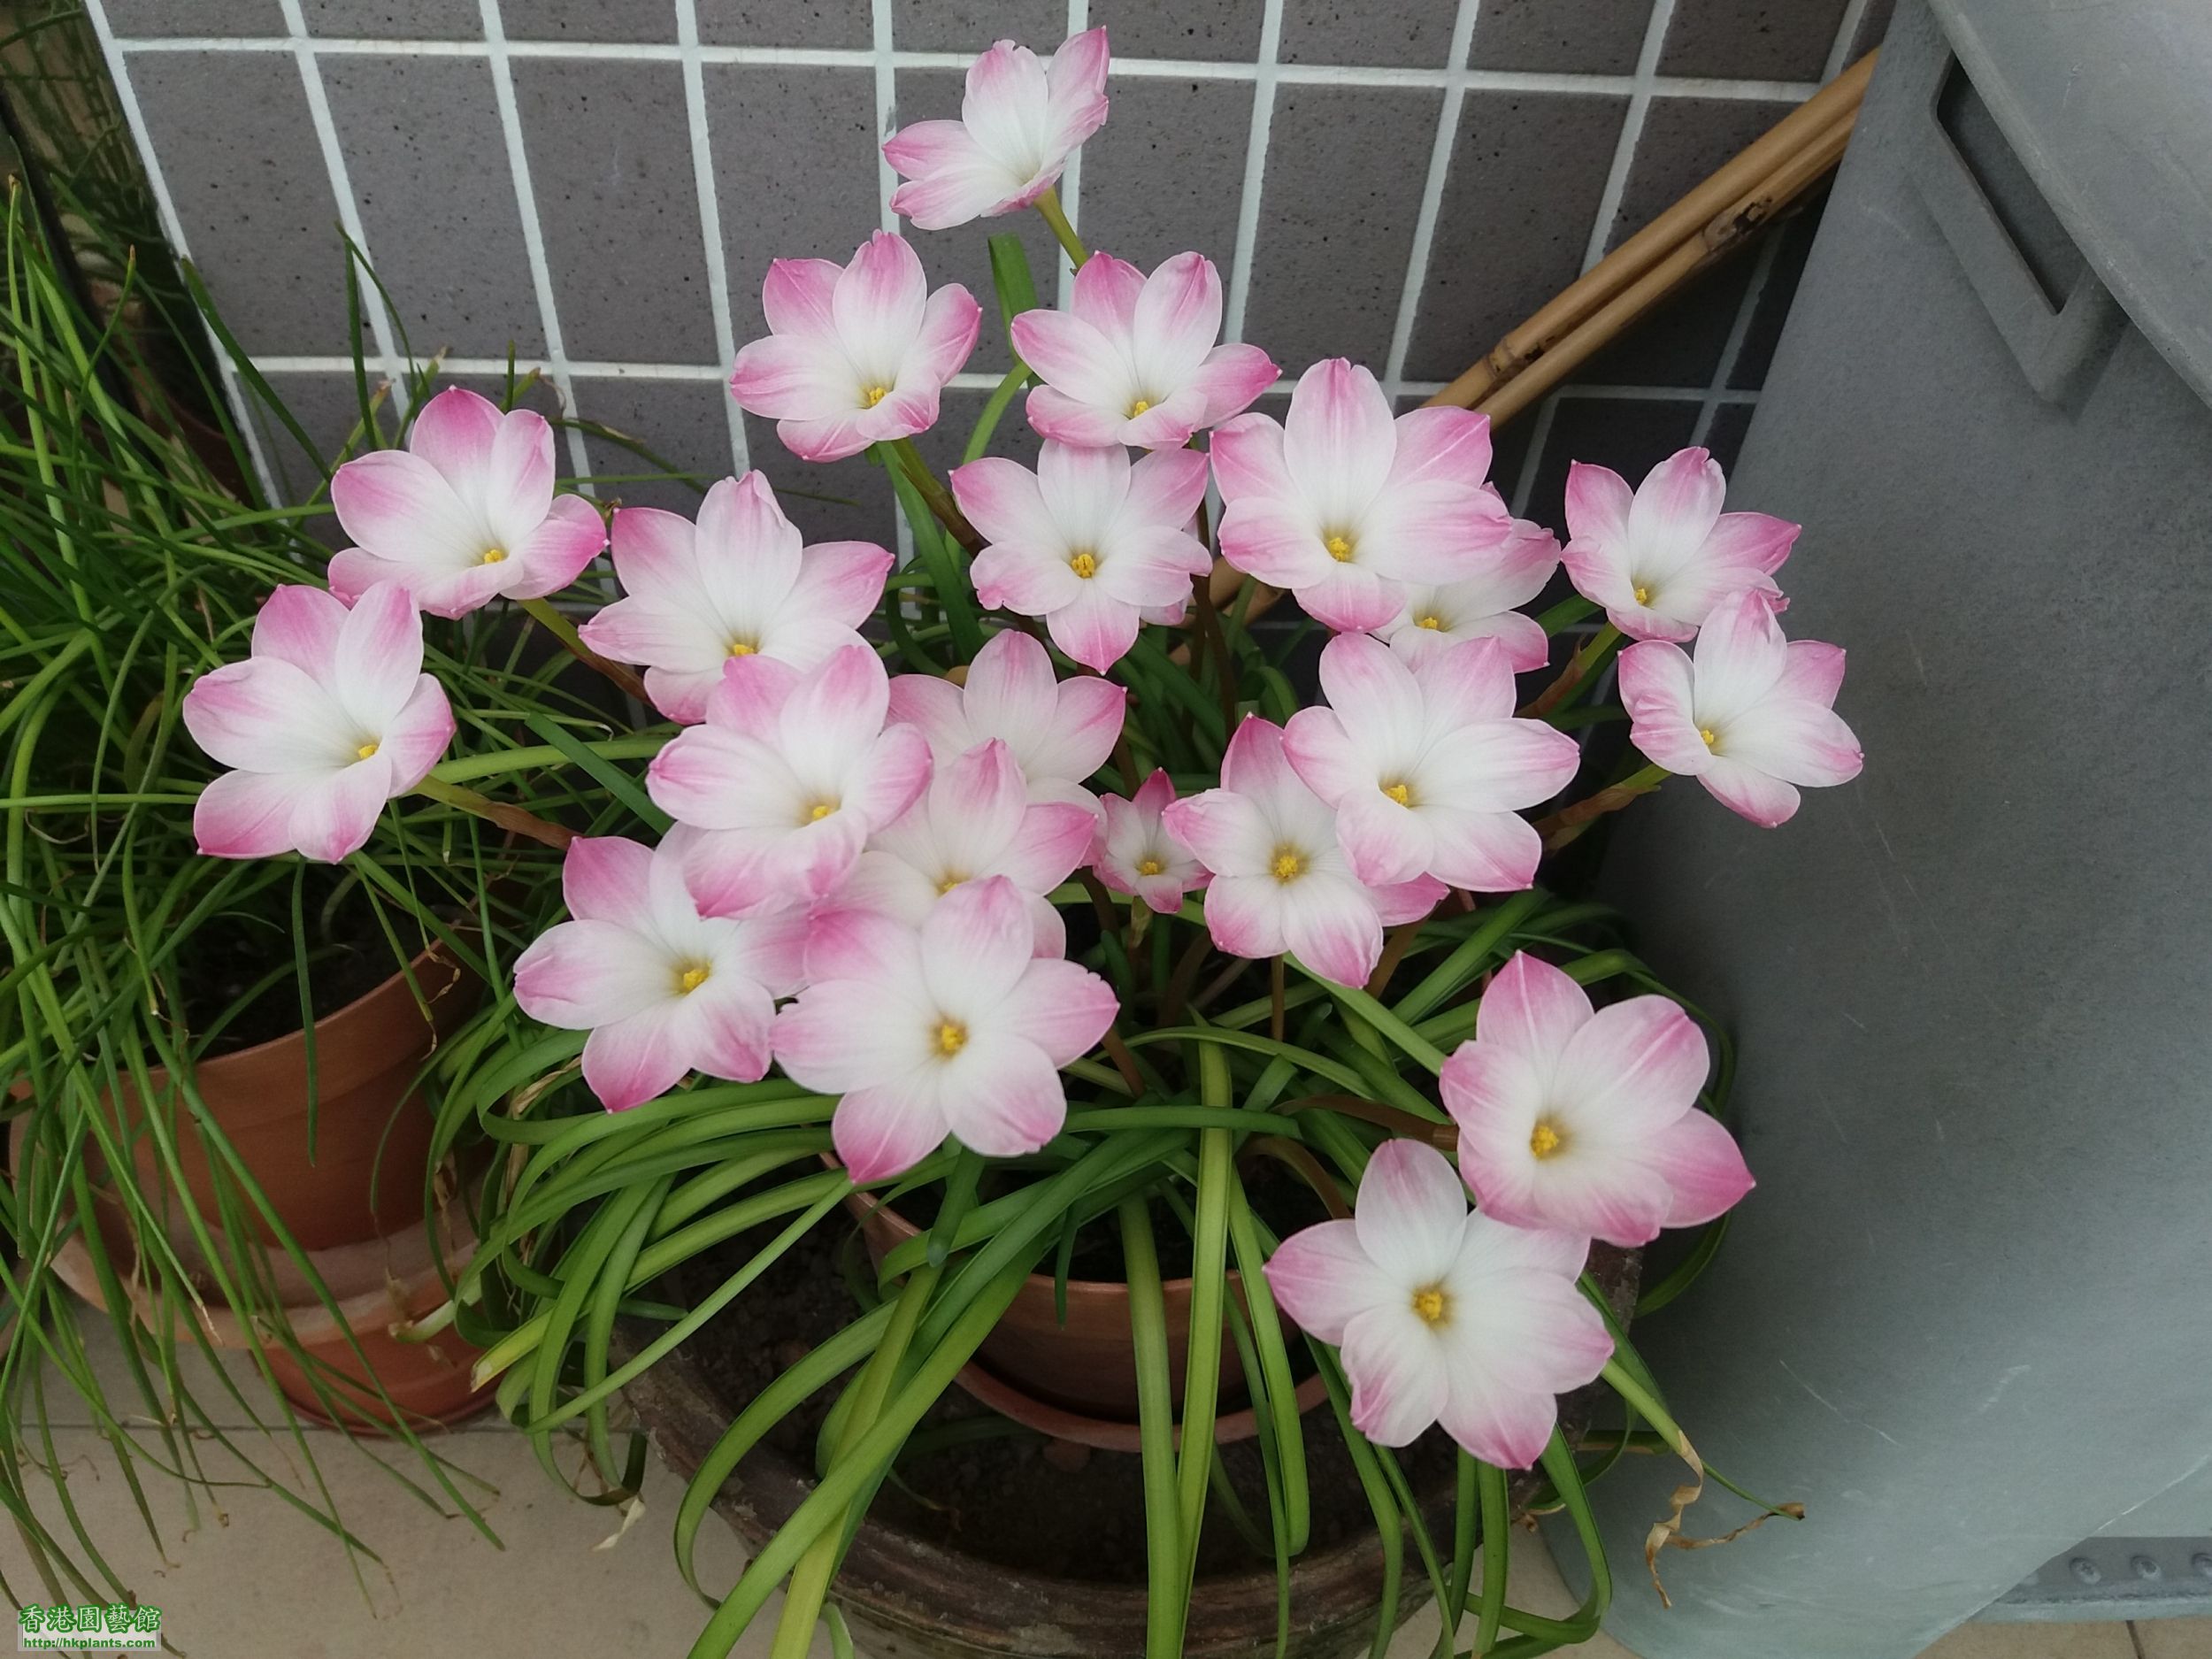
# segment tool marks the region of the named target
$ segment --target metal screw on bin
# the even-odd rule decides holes
[[[2159,1563],[2152,1557],[2143,1555],[2136,1555],[2131,1558],[2131,1567],[2139,1579],[2154,1582],[2162,1577],[2162,1571]]]
[[[2070,1568],[2076,1578],[2085,1584],[2095,1584],[2101,1581],[2102,1575],[2094,1563],[2084,1556],[2076,1556],[2070,1563]]]

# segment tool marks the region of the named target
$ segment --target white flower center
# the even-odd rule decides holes
[[[1547,1119],[1538,1121],[1532,1133],[1529,1144],[1532,1155],[1541,1162],[1557,1155],[1567,1144],[1567,1138],[1554,1123]]]
[[[962,1051],[968,1040],[967,1027],[961,1023],[947,1019],[938,1023],[933,1034],[934,1048],[941,1056],[949,1058]]]
[[[677,994],[687,995],[699,988],[711,976],[708,964],[694,961],[681,964],[674,976]]]
[[[1422,1320],[1432,1326],[1440,1325],[1448,1322],[1450,1310],[1450,1298],[1440,1284],[1431,1284],[1415,1291],[1410,1298],[1412,1309]]]
[[[356,760],[365,761],[376,756],[380,749],[380,744],[377,741],[372,740],[362,743],[356,749]]]
[[[1274,851],[1270,868],[1271,875],[1280,883],[1288,884],[1306,872],[1310,860],[1301,849],[1285,843],[1279,845]]]
[[[1099,568],[1099,561],[1095,554],[1089,550],[1082,550],[1072,555],[1068,561],[1070,567],[1077,577],[1087,580],[1094,577]]]
[[[1354,560],[1356,554],[1356,541],[1352,536],[1342,531],[1328,533],[1324,538],[1325,548],[1332,559],[1339,563],[1348,564]]]
[[[1144,877],[1152,877],[1164,874],[1165,867],[1162,859],[1156,856],[1148,856],[1134,866],[1138,875]]]

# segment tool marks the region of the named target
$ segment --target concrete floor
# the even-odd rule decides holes
[[[578,1502],[550,1484],[524,1439],[489,1414],[434,1442],[457,1482],[484,1512],[505,1548],[496,1548],[462,1519],[438,1519],[376,1460],[406,1471],[406,1456],[320,1432],[309,1436],[317,1465],[342,1520],[379,1557],[354,1553],[263,1488],[227,1486],[204,1496],[193,1525],[175,1488],[144,1476],[161,1542],[155,1546],[104,1441],[88,1426],[57,1426],[55,1439],[76,1507],[120,1576],[164,1614],[163,1632],[190,1659],[373,1659],[457,1649],[479,1659],[551,1659],[620,1654],[630,1659],[681,1659],[706,1616],[674,1567],[668,1536],[680,1483],[664,1471],[646,1483],[649,1507],[621,1537],[615,1512]],[[1969,1624],[1934,1645],[1922,1659],[2212,1659],[2212,1618],[2123,1624]],[[1517,1538],[1509,1593],[1516,1603],[1543,1614],[1567,1614],[1574,1602],[1534,1539]],[[702,1582],[728,1585],[742,1561],[734,1538],[716,1520],[702,1533]],[[246,1455],[298,1482],[307,1470],[296,1448],[247,1434],[238,1438]],[[1393,1644],[1394,1659],[1415,1659],[1433,1650],[1434,1612],[1425,1607]],[[12,1530],[0,1530],[0,1564],[26,1596],[37,1594]],[[112,1337],[100,1320],[87,1321],[87,1343],[125,1400]],[[252,1479],[213,1445],[203,1451],[211,1479]],[[1636,1659],[1603,1635],[1575,1652],[1590,1659]],[[764,1655],[772,1620],[762,1620],[740,1652]],[[828,1659],[828,1641],[818,1633],[811,1659]]]

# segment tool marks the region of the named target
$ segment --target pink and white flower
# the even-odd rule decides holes
[[[825,902],[825,909],[861,908],[880,911],[917,927],[943,895],[972,881],[1003,876],[1029,901],[1038,955],[1064,955],[1065,926],[1046,895],[1065,880],[1088,851],[1096,824],[1088,808],[1071,802],[1031,803],[1024,778],[1006,743],[994,738],[949,763],[936,764],[930,786],[907,811],[876,833],[851,874]]]
[[[1761,512],[1723,512],[1725,484],[1722,468],[1702,448],[1688,448],[1657,464],[1633,492],[1619,475],[1601,466],[1572,463],[1565,491],[1565,511],[1571,536],[1562,556],[1571,579],[1583,596],[1604,607],[1611,625],[1633,639],[1689,640],[1721,597],[1750,586],[1781,601],[1771,574],[1786,559],[1801,526]]]
[[[1138,897],[1155,912],[1165,915],[1179,912],[1186,894],[1204,887],[1210,875],[1164,822],[1164,809],[1177,799],[1173,783],[1165,770],[1156,770],[1129,799],[1109,794],[1099,798],[1105,817],[1094,849],[1093,869],[1108,889]]]
[[[1028,207],[1057,181],[1071,153],[1103,124],[1109,109],[1105,88],[1110,57],[1104,27],[1071,35],[1048,60],[1010,41],[1000,40],[970,65],[960,119],[917,122],[898,130],[881,146],[885,157],[905,181],[893,195],[891,207],[922,229],[939,230]]]
[[[1279,369],[1262,349],[1247,344],[1216,344],[1224,312],[1221,280],[1212,263],[1194,251],[1171,256],[1148,277],[1134,265],[1097,252],[1076,273],[1069,311],[1033,310],[1015,317],[1010,326],[1015,350],[1045,383],[1030,391],[1025,410],[1032,426],[1046,438],[1087,447],[1120,444],[1163,450],[1183,445],[1194,433],[1235,416],[1276,380]]]
[[[656,803],[694,833],[682,838],[687,880],[703,914],[714,917],[757,915],[810,903],[832,892],[849,873],[870,837],[904,812],[921,794],[932,772],[928,745],[912,727],[886,725],[889,684],[880,659],[865,644],[840,647],[808,672],[759,655],[730,659],[707,705],[705,724],[687,728],[658,752],[648,770],[648,789]]]
[[[1483,556],[1472,573],[1457,581],[1408,587],[1399,613],[1377,632],[1411,662],[1429,651],[1478,638],[1495,638],[1504,645],[1512,672],[1525,674],[1545,667],[1549,658],[1549,640],[1538,621],[1517,608],[1536,600],[1559,566],[1560,545],[1550,531],[1530,521],[1513,519],[1509,538]]]
[[[1754,1183],[1729,1132],[1696,1104],[1709,1066],[1705,1039],[1681,1007],[1665,997],[1643,995],[1594,1011],[1589,997],[1565,972],[1522,951],[1500,970],[1480,998],[1475,1037],[1451,1055],[1441,1073],[1442,1099],[1460,1128],[1459,1166],[1482,1211],[1504,1223],[1557,1229],[1629,1248],[1648,1242],[1663,1229],[1708,1222],[1734,1205]]]
[[[854,455],[876,442],[909,437],[935,424],[942,388],[966,361],[977,341],[981,310],[965,288],[953,283],[929,293],[921,262],[909,243],[895,234],[877,231],[845,267],[826,259],[776,259],[764,283],[762,304],[771,334],[740,349],[730,380],[731,394],[743,410],[777,421],[779,437],[794,454],[810,462],[829,462]]]
[[[1772,828],[1792,818],[1800,804],[1799,787],[1833,787],[1857,776],[1863,764],[1863,750],[1851,730],[1832,708],[1846,668],[1843,649],[1819,641],[1787,641],[1763,591],[1750,588],[1723,599],[1709,613],[1692,657],[1672,643],[1652,641],[1630,647],[1618,658],[1621,695],[1632,718],[1630,739],[1649,759],[1672,772],[1695,778],[1716,798],[1755,825]]]
[[[1055,644],[1074,660],[1102,674],[1127,651],[1138,634],[1141,614],[1187,599],[1193,578],[1210,572],[1212,560],[1189,528],[1208,482],[1207,457],[1187,448],[1161,450],[1132,463],[1124,447],[1077,448],[1048,440],[1034,473],[1009,459],[986,457],[955,470],[950,483],[962,511],[988,541],[971,567],[978,598],[984,604],[1043,619]]]
[[[1541,839],[1517,811],[1551,798],[1574,777],[1581,757],[1573,739],[1540,720],[1514,718],[1516,684],[1502,643],[1492,637],[1427,652],[1410,664],[1389,646],[1364,634],[1340,634],[1322,652],[1319,680],[1330,706],[1302,708],[1289,720],[1284,742],[1291,764],[1312,792],[1335,810],[1337,837],[1356,878],[1372,886],[1386,886],[1425,875],[1471,892],[1514,892],[1532,883],[1542,852]]]
[[[1219,542],[1225,560],[1240,571],[1292,592],[1308,613],[1332,628],[1355,632],[1382,628],[1399,614],[1410,587],[1458,581],[1473,574],[1512,535],[1511,520],[1496,492],[1484,486],[1491,454],[1487,417],[1451,407],[1421,408],[1393,419],[1389,401],[1370,371],[1339,357],[1317,363],[1300,379],[1283,424],[1259,413],[1241,415],[1218,429],[1211,443],[1215,474],[1225,504]]]
[[[1265,1266],[1270,1289],[1289,1317],[1315,1337],[1337,1346],[1353,1391],[1350,1416],[1355,1427],[1377,1445],[1404,1447],[1438,1421],[1466,1452],[1502,1468],[1528,1468],[1543,1454],[1556,1426],[1556,1396],[1595,1379],[1614,1348],[1602,1317],[1577,1287],[1589,1241],[1565,1233],[1520,1228],[1467,1207],[1464,1190],[1444,1155],[1422,1142],[1399,1138],[1376,1149],[1360,1182],[1354,1219],[1323,1222],[1286,1239]]]
[[[803,982],[807,926],[803,911],[743,920],[702,917],[686,888],[680,856],[668,843],[655,850],[624,837],[579,838],[569,845],[563,867],[564,893],[570,917],[535,939],[514,964],[516,1001],[529,1017],[561,1029],[589,1031],[581,1056],[584,1079],[605,1108],[618,1111],[664,1094],[692,1071],[733,1081],[757,1081],[768,1070],[775,999],[795,993]]]
[[[350,602],[380,580],[399,583],[419,608],[443,618],[458,618],[500,596],[531,600],[568,587],[606,543],[606,528],[593,504],[576,495],[556,495],[553,434],[544,417],[527,410],[507,411],[467,388],[453,387],[437,394],[417,415],[404,449],[372,450],[342,465],[331,481],[332,502],[343,530],[357,544],[334,555],[327,568],[332,592]]]
[[[776,1018],[774,1052],[785,1072],[808,1088],[842,1094],[831,1125],[837,1154],[858,1185],[882,1181],[911,1168],[951,1133],[970,1149],[995,1157],[1033,1152],[1060,1132],[1067,1105],[1059,1068],[1087,1053],[1110,1024],[1118,1004],[1108,983],[1073,963],[1033,956],[1028,906],[1011,881],[996,877],[960,886],[931,910],[918,929],[874,912],[848,910],[818,918],[808,952],[809,987]]]
[[[313,861],[338,863],[365,844],[387,801],[416,788],[442,756],[457,726],[439,681],[424,672],[421,617],[400,584],[373,584],[350,607],[324,590],[300,585],[275,588],[256,618],[249,657],[200,675],[183,699],[182,721],[199,747],[227,771],[206,784],[194,808],[194,831],[201,853],[225,858],[263,857],[293,850]]]
[[[762,472],[715,483],[700,505],[696,525],[676,513],[652,508],[620,508],[613,516],[612,559],[626,595],[602,609],[579,630],[586,644],[616,661],[645,664],[647,691],[662,714],[687,725],[703,719],[707,701],[730,658],[757,654],[805,670],[841,646],[862,643],[857,626],[874,611],[894,558],[887,549],[864,541],[828,542],[805,549]]]
[[[1340,984],[1363,985],[1380,956],[1383,927],[1424,916],[1447,891],[1443,884],[1427,877],[1378,887],[1360,880],[1340,847],[1336,814],[1299,777],[1286,758],[1283,729],[1254,716],[1237,727],[1224,758],[1221,787],[1165,805],[1162,820],[1211,874],[1204,905],[1209,931],[1219,949],[1254,959],[1290,952],[1312,971]]]
[[[1025,779],[1032,801],[1071,801],[1097,814],[1097,799],[1084,785],[1108,760],[1123,728],[1126,694],[1122,687],[1092,675],[1056,680],[1047,649],[1025,633],[1010,629],[990,638],[968,666],[964,685],[927,674],[900,675],[890,682],[890,720],[911,724],[925,734],[939,764],[949,764],[978,745],[995,738],[1004,741]]]

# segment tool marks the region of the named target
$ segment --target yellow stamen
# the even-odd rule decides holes
[[[710,971],[704,965],[695,965],[684,970],[679,976],[678,986],[680,993],[687,995],[696,989],[709,979]]]
[[[1094,555],[1087,550],[1075,554],[1069,561],[1070,567],[1079,579],[1089,580],[1094,576],[1098,568],[1098,562]]]
[[[809,822],[818,822],[826,818],[837,810],[837,803],[831,801],[822,801],[814,804],[810,810]]]
[[[947,876],[937,884],[937,892],[941,896],[949,894],[956,887],[963,884],[966,878],[956,874]]]
[[[1416,1291],[1411,1299],[1412,1309],[1421,1319],[1432,1325],[1443,1323],[1447,1316],[1448,1304],[1447,1294],[1440,1286],[1432,1285]]]
[[[485,565],[495,565],[505,561],[508,557],[506,550],[495,546],[485,550],[481,557],[480,562]]]
[[[380,744],[373,741],[361,744],[357,749],[357,759],[365,760],[373,757],[379,751]]]
[[[1333,559],[1340,563],[1348,562],[1352,559],[1354,550],[1352,541],[1341,534],[1331,534],[1325,542],[1325,549]]]
[[[1532,1155],[1540,1160],[1548,1158],[1555,1155],[1563,1144],[1563,1138],[1549,1122],[1540,1122],[1534,1127],[1530,1139],[1530,1148]]]
[[[1717,742],[1717,734],[1712,728],[1701,728],[1700,734],[1701,741],[1709,749],[1715,748]]]
[[[1129,408],[1128,415],[1132,419],[1148,411],[1152,405],[1151,402],[1145,398],[1141,397],[1134,400]]]
[[[964,1048],[967,1039],[965,1025],[951,1021],[944,1021],[938,1025],[935,1034],[935,1044],[940,1055],[949,1057],[957,1053]]]
[[[1164,873],[1164,866],[1163,861],[1156,857],[1147,857],[1136,865],[1137,873],[1143,877],[1153,877]]]
[[[1381,792],[1402,806],[1410,806],[1410,794],[1409,786],[1402,782],[1383,787]]]
[[[757,649],[755,645],[741,640],[732,640],[727,648],[727,654],[732,657],[746,657],[756,653]]]
[[[1440,617],[1432,614],[1417,618],[1416,626],[1421,629],[1432,631],[1440,630],[1443,625]]]
[[[1639,605],[1648,604],[1652,590],[1647,585],[1639,584],[1634,588],[1633,595],[1635,601]]]
[[[1280,882],[1287,883],[1302,874],[1306,866],[1304,858],[1294,849],[1286,847],[1277,849],[1271,866],[1272,876]]]
[[[879,384],[864,388],[862,394],[864,407],[873,408],[889,395],[891,388]]]

